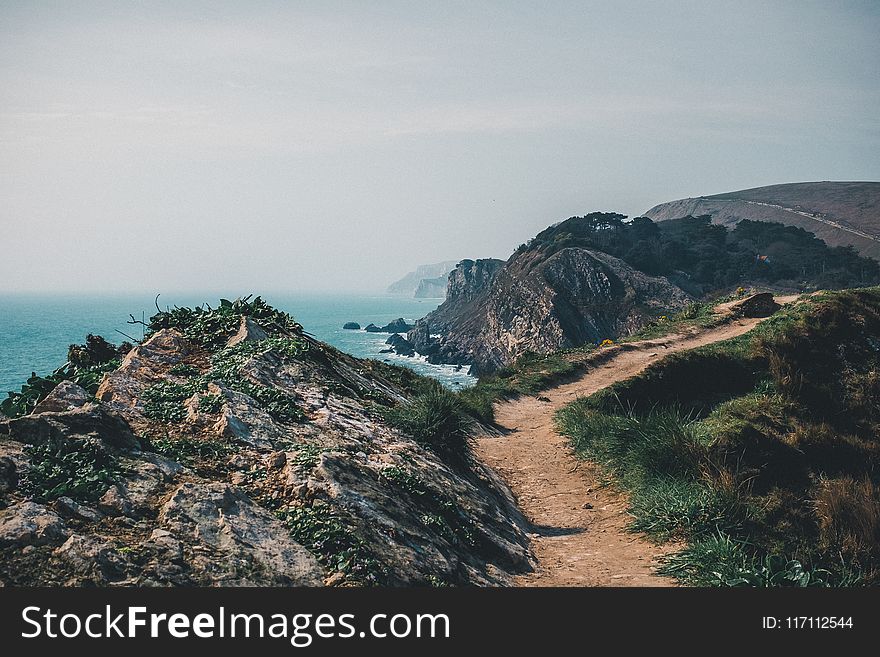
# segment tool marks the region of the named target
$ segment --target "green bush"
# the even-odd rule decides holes
[[[471,433],[473,421],[464,411],[461,403],[456,394],[438,386],[405,403],[386,411],[386,419],[394,426],[451,464],[463,465],[471,460]]]

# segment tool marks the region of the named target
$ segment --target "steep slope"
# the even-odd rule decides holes
[[[33,378],[25,392],[3,403],[5,412],[16,417],[0,419],[0,581],[7,585],[359,585],[500,584],[531,566],[523,522],[507,489],[490,470],[462,455],[454,462],[435,447],[417,441],[385,420],[392,408],[403,414],[416,389],[427,383],[409,371],[351,357],[308,337],[291,318],[258,300],[223,304],[217,309],[176,309],[156,315],[150,322],[150,337],[120,358],[116,349],[71,351],[72,362],[50,378]]]
[[[860,254],[880,260],[880,182],[813,182],[775,185],[713,195],[678,200],[658,205],[645,212],[645,216],[660,221],[687,216],[711,215],[713,223],[730,226],[744,219],[777,222],[805,229],[832,246],[852,246]]]
[[[599,251],[577,248],[564,248],[555,252],[528,249],[516,254],[502,266],[499,261],[466,262],[451,275],[448,302],[418,322],[408,336],[418,352],[440,362],[470,363],[475,373],[489,372],[512,362],[526,351],[545,353],[631,333],[654,317],[683,308],[690,300],[689,296],[663,278],[644,275],[619,259]]]

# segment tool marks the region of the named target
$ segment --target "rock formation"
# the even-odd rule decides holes
[[[445,293],[445,277],[456,267],[456,261],[445,261],[439,263],[422,265],[399,280],[391,284],[387,289],[387,294],[419,298],[432,298],[438,293],[441,298]],[[441,290],[434,284],[438,279],[442,279]],[[426,287],[421,287],[424,280]]]
[[[448,463],[384,421],[381,409],[405,403],[412,393],[400,384],[397,368],[350,357],[295,330],[278,329],[279,324],[247,316],[216,342],[207,343],[190,329],[162,328],[127,354],[120,367],[106,374],[94,398],[70,381],[60,385],[31,414],[0,420],[0,583],[7,585],[355,585],[504,584],[512,574],[531,568],[525,525],[508,490],[491,471],[475,462],[468,467]],[[232,347],[223,341],[238,336]]]
[[[472,365],[472,372],[478,374],[492,371],[510,363],[525,352],[547,353],[632,333],[654,317],[684,307],[690,300],[689,296],[664,278],[645,275],[619,259],[599,251],[577,248],[565,248],[549,255],[540,250],[520,250],[506,263],[496,260],[463,261],[450,276],[446,303],[417,323],[407,336],[417,351],[428,356],[429,361]]]

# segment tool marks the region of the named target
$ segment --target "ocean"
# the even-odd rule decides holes
[[[144,294],[121,295],[0,295],[0,398],[5,397],[5,391],[17,391],[32,372],[47,374],[65,362],[68,344],[83,342],[87,333],[97,334],[114,343],[128,339],[116,331],[121,331],[135,338],[142,338],[142,326],[127,324],[130,313],[139,319],[155,314],[154,295]],[[361,358],[374,358],[409,367],[422,374],[436,378],[448,387],[455,389],[472,385],[475,379],[453,366],[433,365],[418,357],[409,358],[392,354],[380,354],[388,335],[341,329],[344,322],[355,321],[363,327],[370,323],[382,326],[399,317],[411,321],[422,317],[437,307],[442,300],[347,294],[271,294],[262,296],[269,303],[292,314],[307,332],[345,352]],[[159,300],[160,307],[197,305],[206,301],[214,307],[218,301],[216,294],[163,294]]]

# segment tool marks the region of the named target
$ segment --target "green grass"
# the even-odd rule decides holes
[[[707,586],[833,586],[877,582],[880,559],[880,450],[876,442],[880,419],[880,288],[821,294],[781,311],[744,336],[670,356],[640,374],[567,406],[556,415],[559,429],[569,437],[578,456],[598,463],[615,484],[629,493],[632,529],[645,532],[658,540],[684,539],[688,547],[667,559],[662,571],[688,584]]]
[[[451,465],[458,466],[465,466],[471,462],[471,433],[473,426],[473,419],[464,409],[458,396],[438,384],[431,389],[398,406],[385,411],[385,417],[388,422]]]
[[[860,574],[844,565],[835,572],[819,567],[806,566],[798,560],[779,555],[756,556],[748,544],[736,541],[727,535],[720,533],[693,542],[683,550],[664,558],[662,566],[657,570],[660,574],[673,576],[686,585],[702,587],[810,587],[853,586],[860,584]]]

